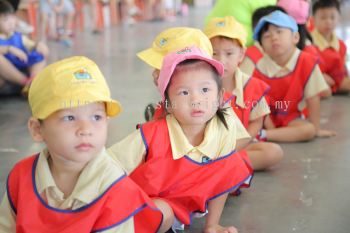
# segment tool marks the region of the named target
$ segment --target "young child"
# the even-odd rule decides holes
[[[311,35],[308,30],[306,25],[308,21],[309,17],[310,0],[299,0],[295,1],[283,0],[279,0],[277,4],[285,9],[290,16],[294,18],[298,25],[298,30],[300,38],[297,46],[300,50],[307,52],[317,57],[319,61],[319,67],[322,73],[325,80],[330,86],[333,84],[333,80],[328,74],[324,73],[325,68],[324,66],[324,62],[322,58],[319,54],[318,50],[315,45],[312,44],[313,41]],[[330,97],[332,95],[331,88],[321,92],[320,96],[324,98]]]
[[[209,40],[205,34],[200,30],[195,28],[185,27],[173,27],[175,28],[170,28],[163,31],[157,35],[152,44],[152,47],[142,51],[137,54],[138,57],[154,69],[152,73],[154,85],[158,86],[157,82],[159,75],[159,71],[162,65],[163,59],[168,53],[173,52],[188,46],[195,46],[201,49],[211,56],[213,52],[211,44]],[[157,105],[151,104],[148,105],[145,110],[145,119],[148,121],[152,119],[156,119],[163,116],[164,110],[163,103],[159,102]]]
[[[314,43],[317,47],[319,53],[324,62],[323,65],[324,67],[323,72],[327,74],[330,78],[326,81],[332,89],[332,93],[343,92],[350,92],[350,81],[345,63],[346,55],[346,46],[344,42],[336,36],[334,31],[338,23],[340,12],[340,6],[338,0],[317,0],[313,6],[313,14],[315,29],[311,33]]]
[[[205,27],[204,32],[211,41],[213,48],[213,58],[221,62],[225,68],[223,79],[223,86],[226,95],[225,101],[229,102],[235,112],[252,138],[255,138],[263,125],[263,120],[270,112],[268,105],[264,97],[270,88],[262,81],[244,74],[237,66],[243,59],[245,50],[246,34],[244,27],[231,16],[227,16],[223,18],[212,18]],[[276,144],[267,142],[259,142],[250,144],[245,148],[251,161],[254,170],[262,170],[272,166],[279,162],[283,156],[283,152],[280,146]]]
[[[69,47],[72,46],[72,41],[70,40],[70,36],[72,33],[72,26],[74,18],[75,13],[75,9],[73,4],[71,0],[40,0],[40,20],[41,18],[40,25],[40,39],[46,43],[46,35],[48,24],[49,26],[49,31],[52,38],[58,39],[65,45]],[[63,26],[63,31],[59,32],[57,26],[61,19]]]
[[[247,141],[249,136],[233,112],[231,108],[221,109],[222,91],[222,81],[223,67],[221,63],[210,58],[205,52],[195,47],[189,47],[177,52],[170,53],[164,58],[158,81],[158,89],[166,105],[167,114],[164,118],[145,123],[136,131],[120,142],[110,148],[111,155],[122,164],[131,177],[154,201],[164,214],[163,223],[160,232],[168,230],[173,224],[175,219],[186,225],[190,224],[192,214],[196,211],[204,212],[208,210],[204,232],[208,233],[229,232],[236,232],[233,227],[223,227],[218,224],[228,192],[234,191],[242,185],[248,185],[252,174],[245,151],[236,152],[237,146],[242,140]]]
[[[266,129],[261,132],[261,136],[271,141],[291,142],[304,141],[310,140],[316,136],[323,137],[334,136],[335,132],[321,129],[319,125],[320,115],[320,102],[319,93],[327,89],[328,87],[317,64],[317,57],[299,50],[296,46],[299,39],[298,28],[294,19],[281,11],[275,11],[260,20],[254,31],[254,39],[259,41],[264,51],[264,56],[260,59],[254,72],[253,76],[265,81],[271,89],[267,95],[271,111],[270,116],[265,119],[264,125]],[[305,105],[308,109],[309,113],[308,120],[303,119],[301,112]]]
[[[29,85],[32,79],[38,72],[42,70],[46,63],[46,58],[48,54],[48,49],[46,45],[40,42],[36,43],[20,33],[15,31],[16,23],[16,17],[14,14],[14,10],[11,4],[5,0],[0,0],[0,95],[16,95],[21,93],[21,91],[24,87]]]
[[[254,70],[257,63],[263,56],[263,50],[260,45],[258,41],[254,41],[254,44],[248,47],[245,52],[245,56],[243,60],[239,65],[240,69],[245,73],[251,75]],[[255,10],[252,16],[252,27],[253,31],[254,29],[258,23],[261,18],[273,12],[274,11],[279,10],[283,12],[285,12],[285,10],[281,7],[274,5],[270,5],[268,6],[262,7]]]
[[[46,146],[40,153],[26,158],[17,163],[8,176],[6,193],[0,207],[0,232],[35,232],[40,233],[55,232],[59,233],[78,232],[84,233],[97,232],[156,232],[162,220],[161,214],[147,196],[108,155],[104,147],[107,135],[107,126],[108,118],[116,115],[120,112],[121,108],[118,102],[111,99],[109,89],[101,72],[94,62],[84,57],[71,57],[47,66],[32,83],[29,92],[29,102],[32,112],[32,116],[28,122],[28,127],[32,137],[36,142],[44,142]]]

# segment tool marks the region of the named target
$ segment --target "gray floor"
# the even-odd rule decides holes
[[[322,126],[337,130],[339,135],[330,139],[317,139],[309,143],[287,144],[282,145],[285,152],[285,158],[282,163],[269,171],[255,174],[251,188],[243,190],[242,195],[236,198],[230,197],[226,205],[222,219],[222,223],[228,225],[235,225],[241,233],[350,233],[350,207],[350,158],[348,153],[350,146],[349,136],[350,128],[349,122],[350,116],[349,102],[350,96],[338,96],[322,102]],[[184,25],[202,27],[203,19],[208,9],[191,10],[190,16],[173,22],[140,23],[132,27],[115,27],[101,35],[93,35],[88,31],[78,34],[72,50],[55,43],[50,43],[52,51],[52,61],[71,55],[84,55],[93,59],[99,64],[111,87],[113,96],[123,104],[124,108],[123,114],[110,122],[110,128],[108,146],[119,140],[132,131],[137,123],[143,122],[143,111],[146,103],[158,101],[159,96],[152,82],[150,68],[135,57],[135,53],[149,46],[154,36],[167,27]],[[33,143],[26,129],[26,122],[30,114],[26,101],[19,99],[8,98],[0,100],[0,195],[4,194],[6,177],[9,171],[16,161],[39,150],[41,145]],[[343,10],[345,16],[342,20],[342,25],[337,32],[348,40],[345,40],[350,47],[348,21],[346,13],[350,6]],[[203,219],[194,221],[194,225],[185,232],[199,232],[203,223]]]

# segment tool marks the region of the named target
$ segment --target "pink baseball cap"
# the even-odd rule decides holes
[[[287,13],[295,19],[298,24],[305,24],[307,21],[309,14],[309,8],[310,6],[309,1],[305,0],[279,0],[277,4],[279,6],[285,9]]]
[[[193,46],[194,47],[187,47],[179,51],[170,53],[164,57],[163,63],[160,72],[158,80],[158,89],[161,95],[163,100],[165,99],[165,91],[169,83],[172,76],[177,65],[183,61],[192,59],[196,59],[200,60],[205,61],[214,67],[217,71],[221,77],[224,73],[224,67],[222,63],[213,59],[205,52],[198,48]]]

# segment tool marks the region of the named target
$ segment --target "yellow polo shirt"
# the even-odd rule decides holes
[[[87,164],[80,175],[72,193],[69,197],[65,198],[63,194],[56,185],[51,173],[48,162],[48,151],[44,150],[40,153],[35,174],[35,179],[38,191],[51,207],[62,209],[69,209],[74,210],[90,203],[104,192],[111,184],[125,173],[115,161],[113,161],[104,148],[103,151]],[[0,233],[12,233],[16,232],[16,217],[9,203],[6,192],[0,206]],[[131,218],[119,226],[107,230],[102,232],[109,233],[134,233],[134,227],[133,218]]]
[[[259,61],[257,65],[257,69],[265,75],[269,77],[273,77],[278,78],[286,75],[294,70],[298,60],[301,51],[296,48],[290,59],[284,67],[280,66],[271,59],[268,55],[264,55],[264,57]],[[298,105],[298,109],[301,110],[306,106],[305,100],[316,95],[325,90],[329,89],[329,87],[324,79],[322,74],[318,65],[317,65],[312,72],[310,77],[304,89],[304,93],[303,98]]]
[[[246,74],[250,76],[251,75],[252,75],[255,69],[256,65],[249,57],[245,56],[242,62],[240,63],[239,68]],[[264,53],[262,48],[259,42],[257,41],[255,41],[254,44],[262,53]]]
[[[244,103],[244,87],[251,77],[244,73],[239,69],[237,69],[235,73],[235,80],[236,86],[234,90],[233,89],[232,94],[236,96],[236,104],[241,107],[244,108],[246,104],[254,104],[255,107],[252,110],[249,117],[249,120],[252,121],[256,119],[269,114],[270,110],[267,103],[265,98],[263,97],[258,103]]]
[[[316,29],[312,31],[311,34],[313,41],[314,45],[315,45],[322,51],[328,48],[332,48],[336,50],[337,51],[339,51],[340,45],[339,46],[339,41],[335,33],[332,34],[332,38],[330,42],[326,40],[320,32]]]
[[[193,161],[202,162],[202,158],[205,156],[211,159],[215,159],[228,154],[236,148],[236,141],[239,139],[250,138],[250,136],[236,115],[229,106],[226,111],[228,113],[225,116],[229,129],[226,129],[217,116],[214,116],[207,124],[204,135],[204,139],[200,145],[194,146],[190,144],[181,127],[176,119],[171,113],[166,116],[166,121],[168,126],[171,146],[174,160],[182,158],[184,155],[188,155]],[[140,130],[136,130],[131,134],[121,141],[117,143],[108,149],[109,154],[117,161],[119,161],[121,165],[129,174],[144,161],[146,150],[145,146],[143,142]]]

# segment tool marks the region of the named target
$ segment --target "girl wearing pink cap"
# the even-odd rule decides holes
[[[154,201],[163,214],[163,223],[159,232],[166,232],[169,228],[180,229],[174,225],[190,225],[192,216],[197,212],[204,213],[208,211],[204,232],[211,233],[227,232],[232,233],[238,231],[233,227],[224,227],[219,225],[220,218],[228,193],[233,191],[242,186],[248,186],[252,175],[252,169],[248,162],[246,152],[237,150],[248,142],[249,136],[231,108],[222,109],[222,80],[223,68],[222,64],[212,59],[198,48],[191,47],[167,55],[164,59],[158,81],[158,88],[166,105],[167,114],[164,118],[148,122],[143,125],[136,131],[120,142],[111,147],[109,150],[114,159],[121,163],[130,176]]]

